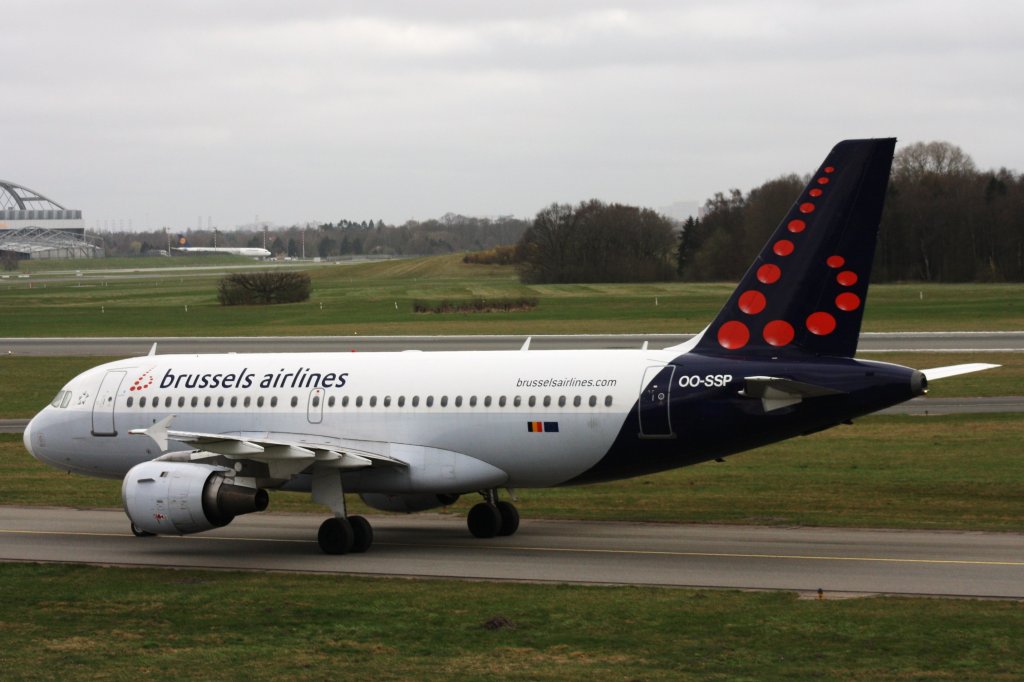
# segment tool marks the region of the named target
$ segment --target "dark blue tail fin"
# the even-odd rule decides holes
[[[797,354],[852,357],[856,351],[879,226],[896,139],[888,139],[844,141],[835,146],[813,176],[727,302],[692,351],[696,353],[770,357]]]

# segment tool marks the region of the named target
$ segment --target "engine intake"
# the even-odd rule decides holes
[[[134,525],[141,530],[156,534],[189,534],[227,525],[238,515],[266,510],[270,498],[265,490],[231,483],[227,477],[228,469],[199,463],[150,461],[134,466],[127,474],[122,485],[122,494],[126,513]]]

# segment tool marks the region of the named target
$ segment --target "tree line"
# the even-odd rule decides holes
[[[980,171],[964,150],[947,142],[919,142],[900,149],[895,155],[881,227],[872,280],[878,282],[906,281],[949,282],[982,281],[1024,281],[1024,176],[1005,169]],[[684,279],[694,281],[738,279],[809,179],[787,175],[768,181],[745,195],[738,190],[716,194],[704,204],[703,217],[684,222],[677,243],[677,273]]]

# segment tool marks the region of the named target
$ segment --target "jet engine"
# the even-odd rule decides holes
[[[401,494],[361,493],[360,498],[368,505],[378,510],[409,513],[427,510],[452,504],[459,499],[459,494]]]
[[[270,499],[264,489],[233,484],[227,475],[232,471],[223,467],[197,463],[150,461],[137,465],[128,471],[122,486],[124,508],[133,525],[133,531],[154,534],[189,534],[227,525],[238,515],[265,510]]]

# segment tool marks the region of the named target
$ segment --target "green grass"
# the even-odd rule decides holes
[[[1024,665],[1024,610],[1015,602],[881,598],[836,601],[799,600],[793,594],[691,591],[659,588],[528,585],[269,574],[18,565],[0,565],[4,607],[0,614],[0,663],[5,680],[49,678],[66,679],[492,679],[569,680],[598,679],[874,679],[1019,679]],[[493,621],[508,624],[494,630],[484,626]]]
[[[4,336],[90,336],[439,334],[673,333],[698,332],[711,320],[734,287],[734,283],[689,284],[685,283],[552,285],[525,286],[519,283],[513,267],[463,264],[459,255],[369,263],[310,267],[314,290],[310,302],[266,307],[222,307],[216,302],[216,276],[200,271],[158,273],[148,279],[122,280],[93,275],[86,277],[60,277],[48,282],[16,279],[0,281],[0,307],[4,312]],[[970,285],[881,285],[872,287],[864,325],[865,331],[924,330],[1024,330],[1024,299],[1018,295],[1019,285],[974,284]],[[424,316],[413,312],[414,300],[538,298],[540,304],[533,310],[483,314],[457,313]],[[178,259],[141,259],[144,263]]]
[[[849,427],[841,427],[730,457],[725,463],[707,463],[654,475],[592,486],[520,490],[518,506],[524,517],[574,519],[899,528],[1024,531],[1024,459],[1019,446],[1024,439],[1024,416],[1013,414],[930,417],[868,417]],[[120,481],[98,480],[61,473],[35,461],[24,450],[20,436],[0,435],[0,499],[9,504],[116,508],[120,506]],[[325,512],[305,494],[272,492],[270,511]],[[479,497],[467,494],[447,511],[463,516]],[[353,513],[367,511],[355,497],[350,496]]]

